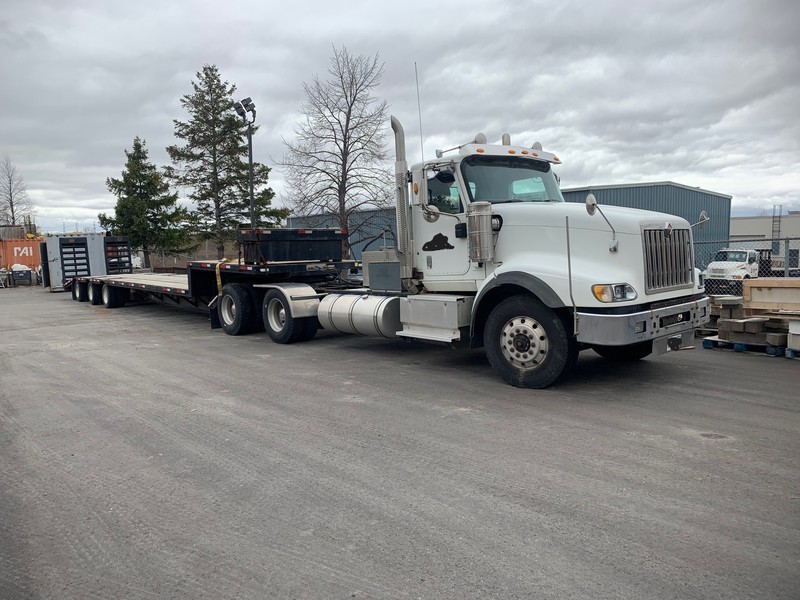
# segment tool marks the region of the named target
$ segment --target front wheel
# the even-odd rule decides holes
[[[508,298],[495,307],[487,319],[484,339],[488,360],[497,373],[508,383],[517,387],[539,389],[549,387],[562,376],[575,361],[577,354],[577,344],[571,339],[558,315],[535,298],[524,294]]]
[[[298,318],[292,316],[285,296],[278,289],[270,289],[265,296],[263,303],[263,319],[266,332],[273,341],[277,343],[286,344],[310,340],[316,333],[318,326],[317,317],[311,317]]]
[[[593,350],[602,357],[617,362],[634,362],[644,358],[652,353],[652,340],[623,346],[593,346]]]

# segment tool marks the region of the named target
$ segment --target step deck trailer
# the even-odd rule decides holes
[[[341,279],[340,272],[354,269],[356,261],[332,259],[341,249],[341,241],[347,234],[342,230],[317,230],[243,230],[239,237],[244,246],[243,257],[235,260],[207,261],[188,261],[185,274],[157,273],[81,276],[73,278],[71,288],[73,300],[114,308],[136,301],[154,301],[208,312],[213,328],[222,328],[227,334],[236,335],[263,330],[264,298],[273,290],[272,298],[277,295],[279,302],[273,305],[274,323],[278,330],[289,322],[290,329],[302,329],[302,336],[294,332],[295,341],[313,336],[319,324],[311,309],[303,310],[308,300],[313,305],[330,292],[352,292],[361,287],[359,283]],[[274,256],[282,260],[270,260]]]

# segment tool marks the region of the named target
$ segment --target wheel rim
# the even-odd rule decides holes
[[[519,316],[508,320],[501,330],[500,343],[503,355],[507,361],[516,367],[524,369],[534,369],[540,366],[547,356],[549,349],[549,344],[546,331],[538,321],[526,316]]]
[[[224,295],[221,300],[220,308],[220,312],[222,319],[226,325],[230,325],[234,323],[236,316],[236,308],[235,303],[232,297],[228,295]]]
[[[109,290],[107,286],[104,286],[102,290],[102,299],[104,304],[108,304],[109,300]]]
[[[87,295],[90,302],[93,301],[94,297],[93,289],[91,285],[90,284],[87,288]]]
[[[279,332],[283,330],[286,322],[286,311],[284,305],[280,300],[274,298],[270,300],[267,306],[266,314],[267,320],[271,330],[275,332]]]

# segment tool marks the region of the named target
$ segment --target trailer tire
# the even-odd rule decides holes
[[[604,358],[616,362],[634,362],[644,358],[652,353],[653,343],[651,340],[624,346],[600,346],[596,345],[592,347],[595,352]]]
[[[263,301],[262,310],[264,324],[267,334],[275,343],[286,344],[310,340],[316,334],[317,326],[317,317],[296,318],[292,316],[286,298],[280,290],[272,289],[266,293]]]
[[[123,295],[123,290],[103,283],[101,291],[102,302],[107,309],[122,307],[125,303]]]
[[[491,365],[504,381],[516,387],[536,389],[546,388],[556,382],[574,362],[578,352],[577,342],[569,336],[560,317],[537,299],[528,295],[517,295],[506,299],[494,308],[487,319],[484,337],[487,357]]]
[[[257,325],[257,309],[251,287],[243,284],[231,283],[223,286],[222,293],[217,304],[218,315],[220,323],[224,332],[229,335],[243,335],[253,332]]]
[[[87,285],[87,299],[91,305],[98,305],[102,303],[101,286],[102,285],[89,282]]]
[[[87,295],[88,287],[87,282],[81,282],[73,279],[72,288],[72,297],[74,301],[81,302],[85,302],[88,300]]]

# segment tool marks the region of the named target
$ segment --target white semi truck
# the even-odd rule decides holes
[[[320,327],[330,331],[429,341],[453,346],[484,347],[490,364],[508,384],[527,388],[544,388],[558,381],[576,362],[580,350],[591,348],[607,359],[629,361],[679,348],[691,338],[693,328],[709,321],[708,303],[694,259],[691,227],[686,220],[667,214],[598,205],[590,194],[585,205],[565,203],[552,167],[561,161],[538,144],[531,147],[513,146],[507,133],[500,144],[489,144],[481,133],[471,142],[436,154],[436,159],[407,167],[404,134],[399,121],[392,116],[396,153],[397,247],[363,254],[364,286],[340,279],[339,272],[353,265],[334,256],[345,231],[253,229],[239,231],[244,255],[235,261],[187,263],[187,275],[134,275],[76,278],[72,297],[114,307],[142,297],[209,308],[212,324],[235,336],[263,328],[275,343],[310,341]]]

